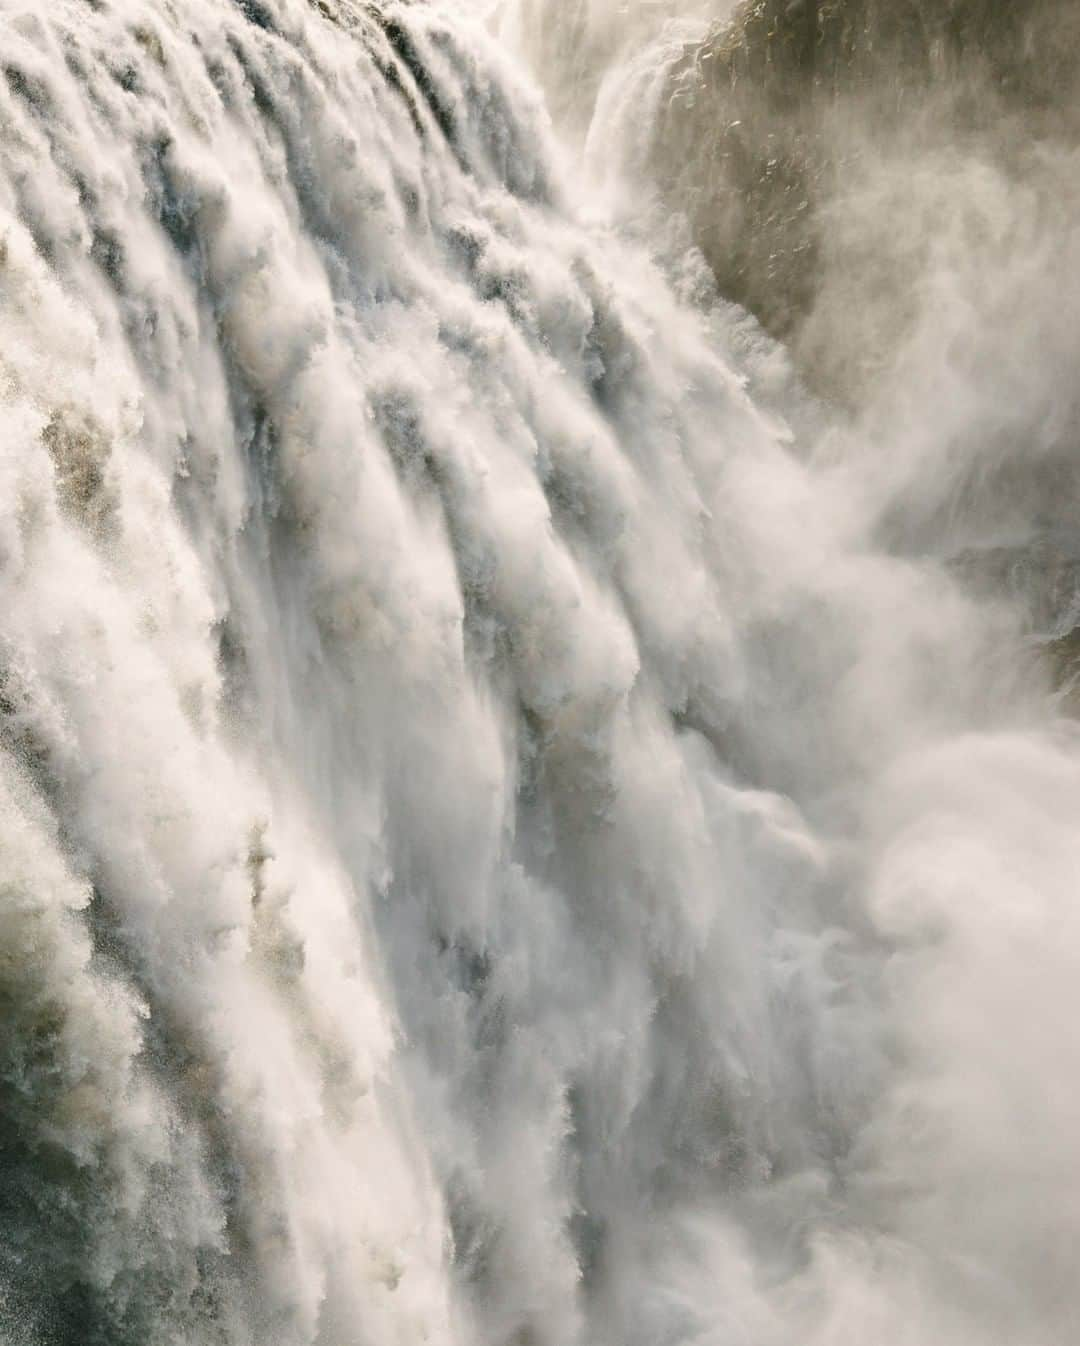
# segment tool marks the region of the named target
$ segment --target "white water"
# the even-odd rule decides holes
[[[1050,323],[1039,361],[1021,323],[951,364],[925,340],[862,427],[824,435],[793,388],[782,357],[727,307],[685,307],[708,288],[692,256],[673,277],[592,208],[553,150],[544,110],[509,52],[454,8],[386,5],[389,27],[347,0],[0,1],[0,694],[0,1109],[0,1332],[15,1343],[595,1346],[1062,1346],[1080,1326],[1074,1266],[1080,1235],[1080,908],[1080,738],[1059,713],[1013,588],[964,588],[938,543],[884,549],[882,518],[907,542],[941,513],[986,444],[1066,520],[1075,414],[1068,322]],[[968,546],[1001,518],[973,507],[955,526]],[[951,331],[980,332],[957,280]],[[1030,270],[1033,291],[1052,293],[1053,270]]]

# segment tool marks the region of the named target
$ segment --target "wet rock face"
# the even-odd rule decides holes
[[[66,406],[53,413],[42,432],[42,438],[53,462],[58,503],[64,512],[96,534],[105,535],[113,519],[115,504],[108,490],[107,471],[111,448],[108,437],[87,413]]]
[[[1020,181],[1041,144],[1077,142],[1080,120],[1073,97],[1080,65],[1080,7],[1058,0],[747,0],[701,44],[687,49],[671,71],[671,92],[655,138],[654,167],[662,189],[686,213],[724,293],[752,310],[771,333],[792,345],[807,377],[819,390],[851,401],[882,370],[913,319],[913,280],[927,242],[927,223],[905,220],[903,200],[890,200],[891,221],[854,219],[844,202],[865,197],[869,169],[877,162],[917,164],[942,151],[985,161]]]

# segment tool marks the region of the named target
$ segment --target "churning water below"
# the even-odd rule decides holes
[[[0,1336],[12,1346],[690,1346],[1067,1346],[1080,1326],[1075,1267],[1080,1231],[1080,739],[1053,696],[1020,585],[977,583],[939,547],[889,544],[955,477],[967,426],[982,445],[989,386],[1009,408],[1054,406],[1058,439],[1016,436],[1015,479],[1063,500],[1059,446],[1077,423],[1060,340],[1011,386],[997,329],[971,380],[940,362],[856,429],[823,425],[750,319],[713,300],[694,256],[663,264],[590,208],[553,147],[542,103],[511,56],[455,7],[339,0],[0,0]],[[951,511],[967,555],[1017,543]]]

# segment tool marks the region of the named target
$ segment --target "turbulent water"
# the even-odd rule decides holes
[[[19,1346],[1064,1346],[1080,1333],[1080,742],[1061,668],[1076,621],[1076,241],[1068,190],[1047,233],[1007,194],[978,267],[946,248],[934,316],[873,405],[841,422],[800,393],[783,351],[714,294],[702,260],[604,196],[564,146],[519,54],[539,5],[483,27],[487,6],[280,0],[0,0],[0,1338]],[[609,135],[647,117],[656,27],[614,83],[597,73],[586,98],[607,97]],[[981,202],[1007,190],[985,173],[971,180]]]

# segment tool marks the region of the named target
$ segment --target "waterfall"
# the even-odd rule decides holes
[[[803,392],[785,351],[717,293],[698,253],[597,202],[516,50],[466,0],[0,0],[0,1341],[30,1346],[1064,1346],[1080,1329],[1074,1265],[1080,1230],[1080,902],[1080,746],[1067,675],[1080,548],[1070,531],[1076,452],[1075,232],[1015,228],[992,176],[971,179],[997,221],[995,283],[949,254],[937,308],[864,415],[836,415]]]

